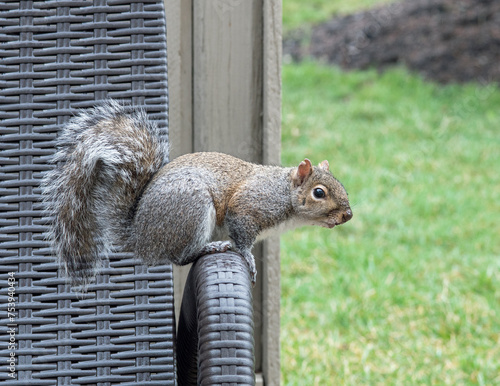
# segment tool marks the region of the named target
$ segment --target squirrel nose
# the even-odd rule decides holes
[[[353,216],[351,209],[347,209],[343,214],[342,217],[343,223],[344,223],[350,220]]]

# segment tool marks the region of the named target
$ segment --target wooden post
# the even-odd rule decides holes
[[[281,0],[263,0],[263,140],[263,164],[281,164],[281,74],[282,42],[282,5]],[[280,254],[279,237],[275,237],[264,242],[263,255],[265,256],[263,269],[262,306],[263,322],[262,347],[262,370],[266,386],[280,385]]]
[[[192,71],[192,7],[191,0],[165,0],[165,10],[167,21],[167,48],[168,70],[169,100],[169,133],[170,159],[174,159],[180,155],[193,152],[193,121],[192,82],[193,78]],[[191,265],[180,267],[174,265],[174,292],[176,321],[178,323],[184,285]]]

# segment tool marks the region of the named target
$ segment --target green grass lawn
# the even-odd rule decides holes
[[[343,72],[335,68],[313,63],[285,65],[283,69],[283,129],[282,160],[284,165],[296,165],[306,156],[316,163],[328,158],[333,173],[347,188],[355,216],[350,222],[333,230],[308,227],[282,236],[282,307],[281,312],[282,384],[287,385],[424,385],[500,384],[500,90],[492,86],[440,86],[428,83],[402,69],[387,71],[381,75],[376,72]]]
[[[286,32],[292,29],[322,22],[335,15],[344,14],[362,9],[366,9],[379,4],[388,3],[395,0],[311,0],[307,1],[297,0],[283,0],[283,21],[284,31]]]

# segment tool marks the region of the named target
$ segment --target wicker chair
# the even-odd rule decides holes
[[[251,287],[247,268],[240,257],[232,253],[205,256],[193,265],[185,291],[176,343],[172,274],[171,265],[146,268],[130,254],[115,253],[86,293],[72,292],[49,249],[45,236],[49,219],[45,217],[40,200],[39,181],[49,168],[48,161],[54,151],[54,141],[60,128],[78,109],[91,107],[102,99],[113,98],[144,107],[168,136],[168,102],[165,19],[162,1],[83,0],[0,1],[0,132],[1,136],[0,211],[1,230],[0,249],[0,359],[3,363],[0,378],[2,385],[89,385],[253,384],[253,331]],[[15,313],[7,313],[9,297],[14,290]],[[15,365],[8,372],[4,361],[13,356]]]

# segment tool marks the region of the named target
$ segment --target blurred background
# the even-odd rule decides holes
[[[500,1],[486,0],[412,0],[392,2],[385,0],[283,0],[283,69],[282,164],[290,166],[298,164],[305,155],[316,163],[328,159],[335,176],[347,187],[355,218],[335,230],[304,228],[282,236],[281,375],[283,385],[500,385]]]

